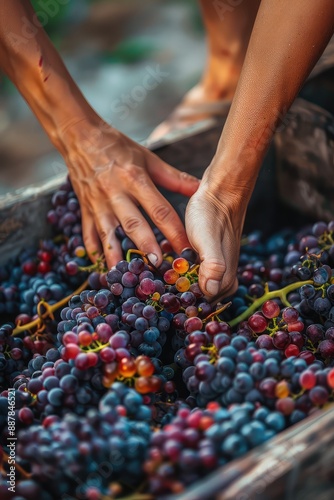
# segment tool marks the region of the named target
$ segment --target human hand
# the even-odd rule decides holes
[[[175,251],[179,253],[189,244],[183,224],[174,209],[158,190],[155,184],[187,196],[192,196],[200,184],[197,179],[170,166],[150,151],[101,121],[98,125],[92,126],[84,120],[67,128],[61,133],[62,143],[66,145],[62,149],[69,171],[72,184],[80,202],[82,213],[83,235],[87,252],[93,261],[103,252],[108,266],[116,264],[122,257],[120,244],[115,234],[116,227],[120,224],[128,236],[139,249],[149,254],[151,262],[159,265],[162,260],[162,254],[151,227],[138,208],[142,207],[154,223],[171,243]]]
[[[239,285],[236,277],[238,264],[240,243],[245,215],[249,196],[243,196],[234,186],[219,182],[219,177],[214,175],[214,167],[209,167],[199,188],[189,201],[186,212],[186,225],[187,235],[192,247],[198,252],[201,262],[199,272],[199,284],[202,290],[208,297],[233,295]]]

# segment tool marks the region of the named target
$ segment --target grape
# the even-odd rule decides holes
[[[265,422],[265,424],[270,428],[277,432],[282,431],[285,427],[285,421],[284,417],[281,413],[277,412],[272,412],[266,417]]]
[[[31,409],[26,407],[22,408],[21,408],[18,413],[18,417],[21,422],[26,425],[30,425],[33,423],[34,419],[34,415]]]
[[[304,339],[303,335],[299,332],[289,332],[291,341],[291,343],[296,345],[299,349],[300,350],[304,345]]]
[[[291,337],[288,332],[287,332],[283,330],[278,330],[273,337],[272,341],[274,346],[278,349],[283,350],[287,348],[291,341]]]
[[[302,388],[303,387],[305,389],[312,389],[316,384],[316,378],[315,374],[311,371],[305,370],[307,371],[302,372],[299,378],[299,382]]]
[[[311,351],[303,351],[301,353],[300,351],[299,357],[303,359],[308,363],[306,364],[312,364],[314,362],[315,358]]]
[[[324,329],[322,325],[316,324],[312,324],[307,327],[306,332],[306,336],[309,338],[313,345],[318,345],[320,341],[324,340]]]
[[[123,292],[124,288],[123,288],[122,284],[117,282],[118,283],[113,283],[110,287],[110,291],[116,296],[120,296]]]
[[[184,328],[187,333],[189,333],[193,332],[202,328],[202,321],[200,318],[196,317],[190,317],[192,318],[188,318],[184,323]]]
[[[146,267],[144,261],[139,258],[133,258],[128,265],[128,268],[129,272],[139,275],[144,271]]]
[[[325,267],[321,267],[317,269],[316,269],[313,274],[313,279],[314,283],[318,286],[320,286],[326,283],[329,279],[329,274]]]
[[[315,295],[315,287],[314,289],[313,285],[307,284],[305,285],[303,285],[300,290],[300,294],[301,298],[308,299],[312,299]],[[334,286],[333,288],[333,293],[334,291]]]
[[[168,284],[172,285],[176,283],[180,276],[174,269],[170,269],[165,272],[163,277],[165,282]]]
[[[327,374],[327,382],[330,388],[331,387],[333,390],[334,386],[334,369],[331,369]]]
[[[260,382],[259,389],[263,395],[267,398],[274,398],[275,396],[275,391],[277,383],[276,379],[267,377]]]
[[[259,314],[253,314],[248,320],[248,324],[253,331],[253,332],[257,333],[261,333],[265,331],[267,327],[267,322],[266,318]]]
[[[334,285],[331,285],[327,288],[326,293],[328,298],[332,303],[334,300]]]
[[[172,266],[174,270],[175,271],[180,274],[185,274],[189,269],[189,264],[187,260],[185,258],[181,257],[179,258],[178,258],[173,261]]]
[[[318,297],[315,301],[313,307],[315,312],[320,315],[326,316],[329,312],[332,306],[330,300],[326,298],[324,298]]]
[[[326,389],[320,386],[314,386],[310,391],[309,396],[312,403],[317,406],[321,406],[325,404],[328,400],[329,395]]]
[[[273,348],[273,342],[272,338],[268,335],[262,335],[258,337],[256,341],[256,346],[259,348],[263,348],[269,350]]]
[[[138,279],[137,275],[129,271],[126,271],[122,276],[122,285],[126,287],[135,287],[138,283]]]
[[[248,393],[253,387],[254,383],[252,377],[247,373],[238,373],[234,379],[233,386],[238,392],[244,393]]]
[[[116,283],[121,283],[122,277],[122,272],[115,268],[112,268],[107,274],[107,278],[106,278],[109,285],[115,284]]]
[[[190,284],[191,284],[188,278],[186,277],[182,277],[178,278],[175,284],[176,287],[179,292],[185,292],[190,289]]]
[[[289,397],[285,397],[285,398],[278,399],[276,402],[276,407],[277,411],[286,416],[291,415],[295,408],[295,403],[293,399]]]
[[[320,342],[318,349],[322,357],[326,359],[327,358],[333,358],[334,360],[334,341],[330,340],[322,340],[324,341]]]
[[[278,316],[280,312],[280,308],[276,301],[271,300],[267,300],[263,305],[262,308],[262,312],[265,317],[270,319]]]
[[[146,295],[149,295],[154,293],[155,291],[155,284],[153,280],[149,278],[145,278],[140,281],[140,287],[141,291]]]

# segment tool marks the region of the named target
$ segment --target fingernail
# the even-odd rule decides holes
[[[222,282],[211,279],[209,279],[206,283],[206,290],[210,295],[214,296],[218,294],[221,288],[221,283]]]
[[[147,257],[150,262],[153,266],[157,266],[156,265],[158,261],[158,258],[156,254],[152,253],[148,253],[150,254],[147,254]]]

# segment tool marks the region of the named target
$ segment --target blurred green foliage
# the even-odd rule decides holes
[[[69,8],[70,1],[64,4],[60,3],[56,0],[51,4],[46,0],[30,0],[38,16],[45,29],[49,35],[55,34],[58,29],[61,28],[62,22],[66,15]],[[47,20],[44,26],[44,20],[48,19]]]

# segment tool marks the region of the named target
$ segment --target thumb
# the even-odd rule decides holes
[[[222,239],[221,227],[217,223],[216,217],[211,217],[207,210],[201,211],[199,204],[190,202],[187,208],[186,219],[186,229],[188,238],[192,246],[198,253],[201,262],[199,272],[199,285],[203,293],[211,297],[218,295],[222,288],[223,279],[226,272],[226,265],[222,250]]]
[[[211,234],[206,231],[205,235],[201,235],[202,242],[197,245],[197,250],[199,254],[201,262],[199,272],[199,285],[201,289],[207,296],[212,297],[216,296],[221,292],[223,285],[223,279],[226,272],[226,264],[222,252],[220,239],[215,235]]]
[[[204,294],[209,298],[219,297],[232,295],[238,289],[238,281],[232,270],[227,264],[222,251],[222,243],[219,235],[207,231],[201,235],[201,243],[197,245],[199,255],[201,262],[199,270],[199,285]]]
[[[223,296],[228,296],[235,292],[238,286],[238,282],[236,277],[238,264],[239,232],[232,224],[230,218],[224,213],[226,212],[223,208],[218,206],[210,200],[206,194],[199,190],[189,201],[186,212],[185,223],[187,235],[190,243],[199,255],[201,262],[199,272],[199,285],[201,289],[208,297]]]

